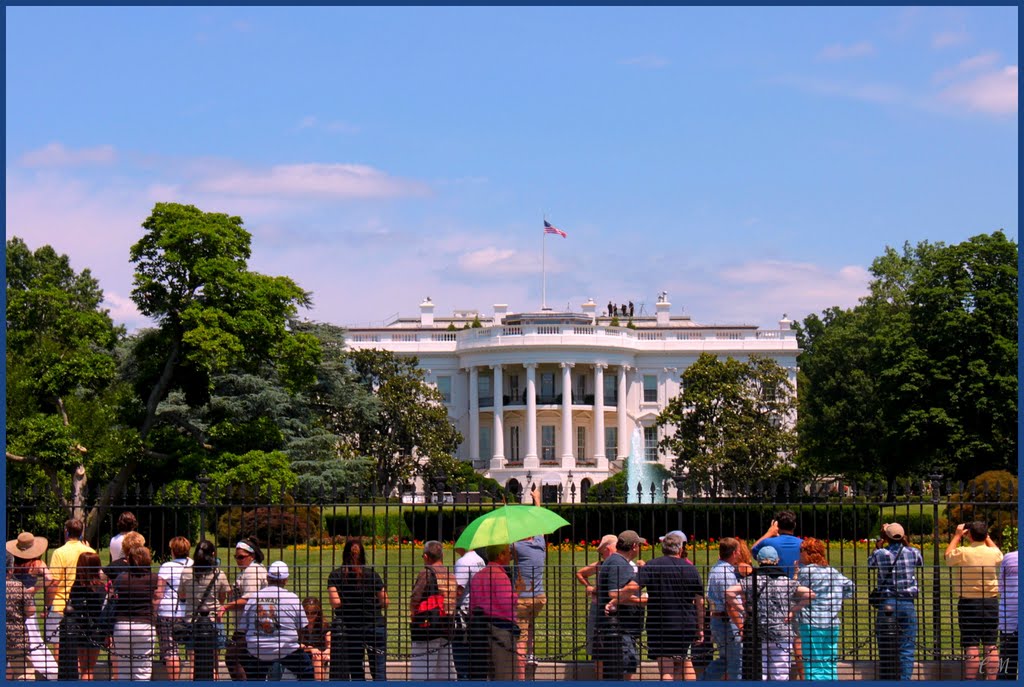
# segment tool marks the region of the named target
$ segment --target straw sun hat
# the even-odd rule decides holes
[[[48,548],[48,540],[43,537],[38,537],[29,532],[22,532],[14,539],[7,542],[6,547],[7,552],[18,558],[27,559],[32,559],[40,557]]]

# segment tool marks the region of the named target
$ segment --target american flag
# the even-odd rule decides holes
[[[555,234],[559,235],[563,238],[567,238],[567,233],[555,227],[545,220],[544,223],[544,234]]]

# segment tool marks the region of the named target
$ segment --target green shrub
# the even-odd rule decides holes
[[[1016,527],[1018,520],[1017,498],[1018,480],[1011,473],[1004,471],[987,471],[970,480],[957,492],[950,494],[946,512],[949,529],[947,534],[959,524],[979,520],[986,521],[991,530],[1008,527]]]

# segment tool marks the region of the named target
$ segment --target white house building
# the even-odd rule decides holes
[[[561,485],[563,500],[581,499],[589,487],[619,471],[629,453],[634,429],[642,435],[647,459],[671,467],[672,457],[658,455],[656,417],[680,388],[680,374],[704,352],[743,360],[754,353],[771,357],[788,370],[795,389],[797,340],[785,315],[776,330],[763,330],[751,325],[702,325],[681,314],[673,314],[666,294],[660,294],[654,315],[620,316],[615,327],[607,313],[598,314],[593,300],[582,305],[582,312],[560,312],[547,309],[536,312],[509,313],[507,305],[495,305],[491,316],[471,310],[456,310],[451,317],[435,317],[435,305],[429,297],[420,304],[420,318],[400,318],[378,327],[349,328],[346,344],[353,349],[374,348],[417,357],[429,380],[440,390],[451,418],[465,439],[458,451],[458,459],[472,462],[474,468],[518,493],[525,484],[541,485],[544,502],[554,501]]]

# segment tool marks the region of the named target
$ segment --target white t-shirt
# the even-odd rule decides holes
[[[122,557],[122,541],[126,533],[118,533],[112,537],[109,544],[110,558],[111,562],[118,560]]]
[[[179,598],[179,590],[183,569],[192,566],[194,561],[188,557],[171,560],[161,565],[158,572],[158,577],[164,580],[166,584],[164,595],[157,607],[157,616],[165,618],[185,618],[185,612]]]
[[[285,588],[277,586],[267,586],[251,595],[243,611],[239,629],[245,632],[248,652],[253,656],[264,661],[276,660],[299,650],[298,632],[307,624],[307,619],[298,596]]]
[[[470,550],[456,561],[454,565],[454,575],[457,585],[462,587],[465,590],[459,606],[460,609],[468,611],[469,605],[469,584],[471,579],[477,572],[485,567],[486,563],[475,550]]]

